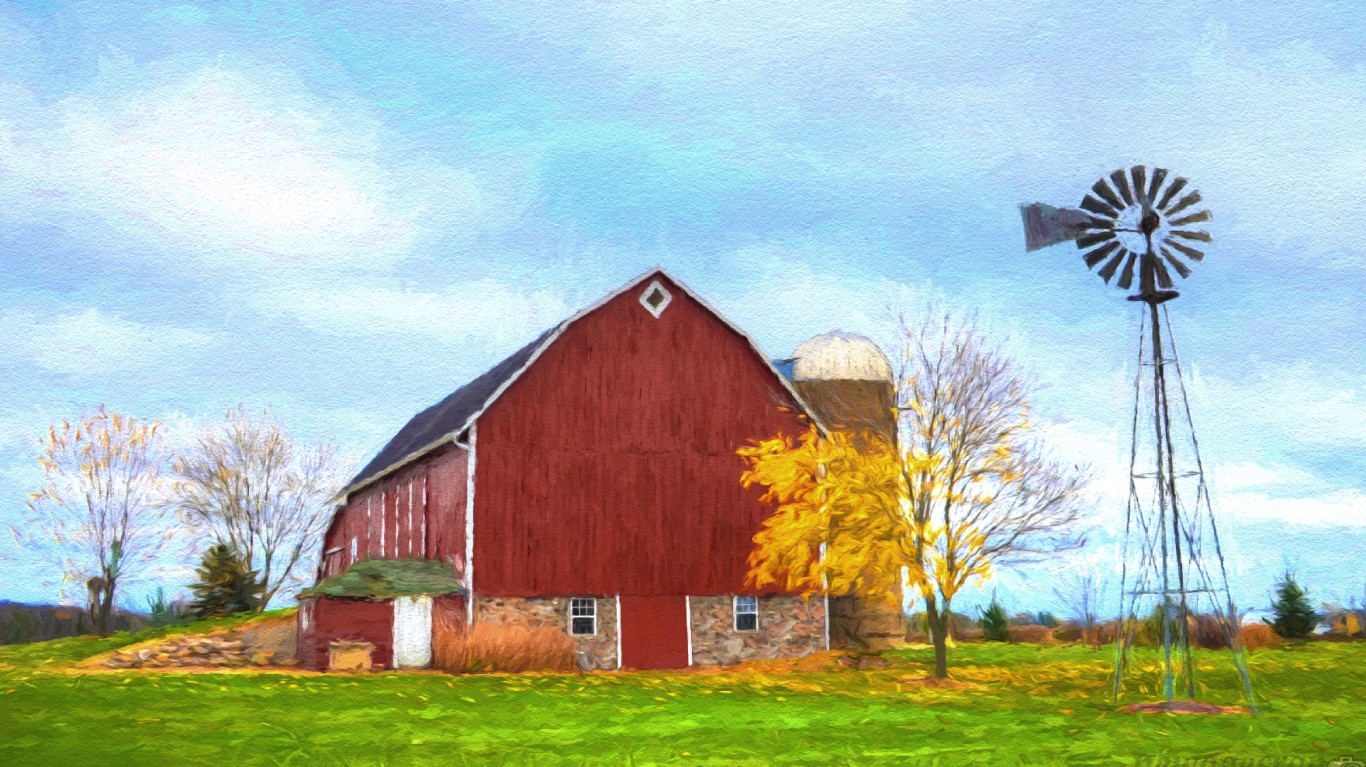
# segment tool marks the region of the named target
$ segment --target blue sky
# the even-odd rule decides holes
[[[477,2],[314,5],[274,11],[264,4],[0,3],[0,518],[18,519],[37,478],[33,439],[48,423],[99,401],[183,428],[238,403],[273,407],[297,432],[327,434],[363,462],[408,418],[549,326],[654,265],[664,265],[779,357],[809,336],[838,327],[889,339],[886,305],[912,307],[931,294],[975,311],[1046,384],[1038,412],[1062,451],[1096,466],[1100,540],[1117,519],[1137,308],[1086,271],[1071,246],[1024,253],[1018,203],[1076,204],[1095,177],[1137,162],[1161,164],[1193,179],[1215,213],[1214,243],[1172,308],[1218,511],[1234,544],[1239,601],[1262,604],[1277,573],[1295,567],[1317,597],[1342,601],[1362,593],[1366,536],[1366,378],[1363,249],[1366,245],[1366,6],[1356,3],[980,3],[944,4]],[[5,541],[2,597],[46,600],[56,591],[43,567]],[[1047,567],[1004,576],[995,584],[1023,604],[1045,606]]]

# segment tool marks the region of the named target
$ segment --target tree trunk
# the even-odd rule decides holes
[[[945,599],[940,609],[940,623],[942,630],[935,646],[935,677],[942,679],[949,679],[948,664],[948,647],[951,640],[952,622],[952,616],[949,600]]]
[[[929,627],[931,640],[934,650],[934,677],[941,679],[948,679],[947,653],[948,629],[948,614],[947,603],[942,613],[933,598],[926,598],[926,614]]]
[[[86,623],[91,633],[102,634],[102,628],[99,616],[104,583],[102,578],[94,577],[86,580],[87,594],[85,614]]]
[[[269,603],[274,596],[277,589],[269,589],[271,590],[264,591],[256,606],[254,612],[258,614],[262,613],[266,610]]]
[[[115,585],[114,579],[109,579],[105,584],[100,596],[97,620],[97,630],[100,635],[105,636],[111,634],[111,623]]]

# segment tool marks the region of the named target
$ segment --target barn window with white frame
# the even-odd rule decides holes
[[[734,627],[736,631],[756,631],[758,626],[758,601],[756,596],[748,595],[739,595],[734,598]]]
[[[575,635],[596,635],[596,600],[592,598],[576,598],[571,598],[570,611],[570,634]]]

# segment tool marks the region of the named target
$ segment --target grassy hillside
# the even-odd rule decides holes
[[[1115,712],[1105,696],[1110,656],[1079,647],[968,644],[954,654],[956,682],[948,687],[925,684],[929,652],[912,648],[891,653],[891,667],[875,670],[770,671],[454,677],[434,673],[351,676],[292,673],[77,673],[74,661],[133,640],[127,637],[66,639],[32,646],[0,648],[0,765],[98,764],[510,764],[894,764],[898,765],[1175,764],[1203,758],[1238,759],[1214,764],[1324,764],[1342,755],[1366,756],[1366,707],[1361,707],[1366,644],[1316,644],[1259,651],[1251,666],[1264,704],[1261,717],[1138,715]],[[1205,653],[1208,700],[1237,703],[1236,681],[1214,654]],[[1146,689],[1132,699],[1155,698],[1155,665]]]

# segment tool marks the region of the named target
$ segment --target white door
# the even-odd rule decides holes
[[[428,596],[399,596],[393,600],[393,656],[395,668],[422,668],[430,665],[432,658],[432,598]]]

